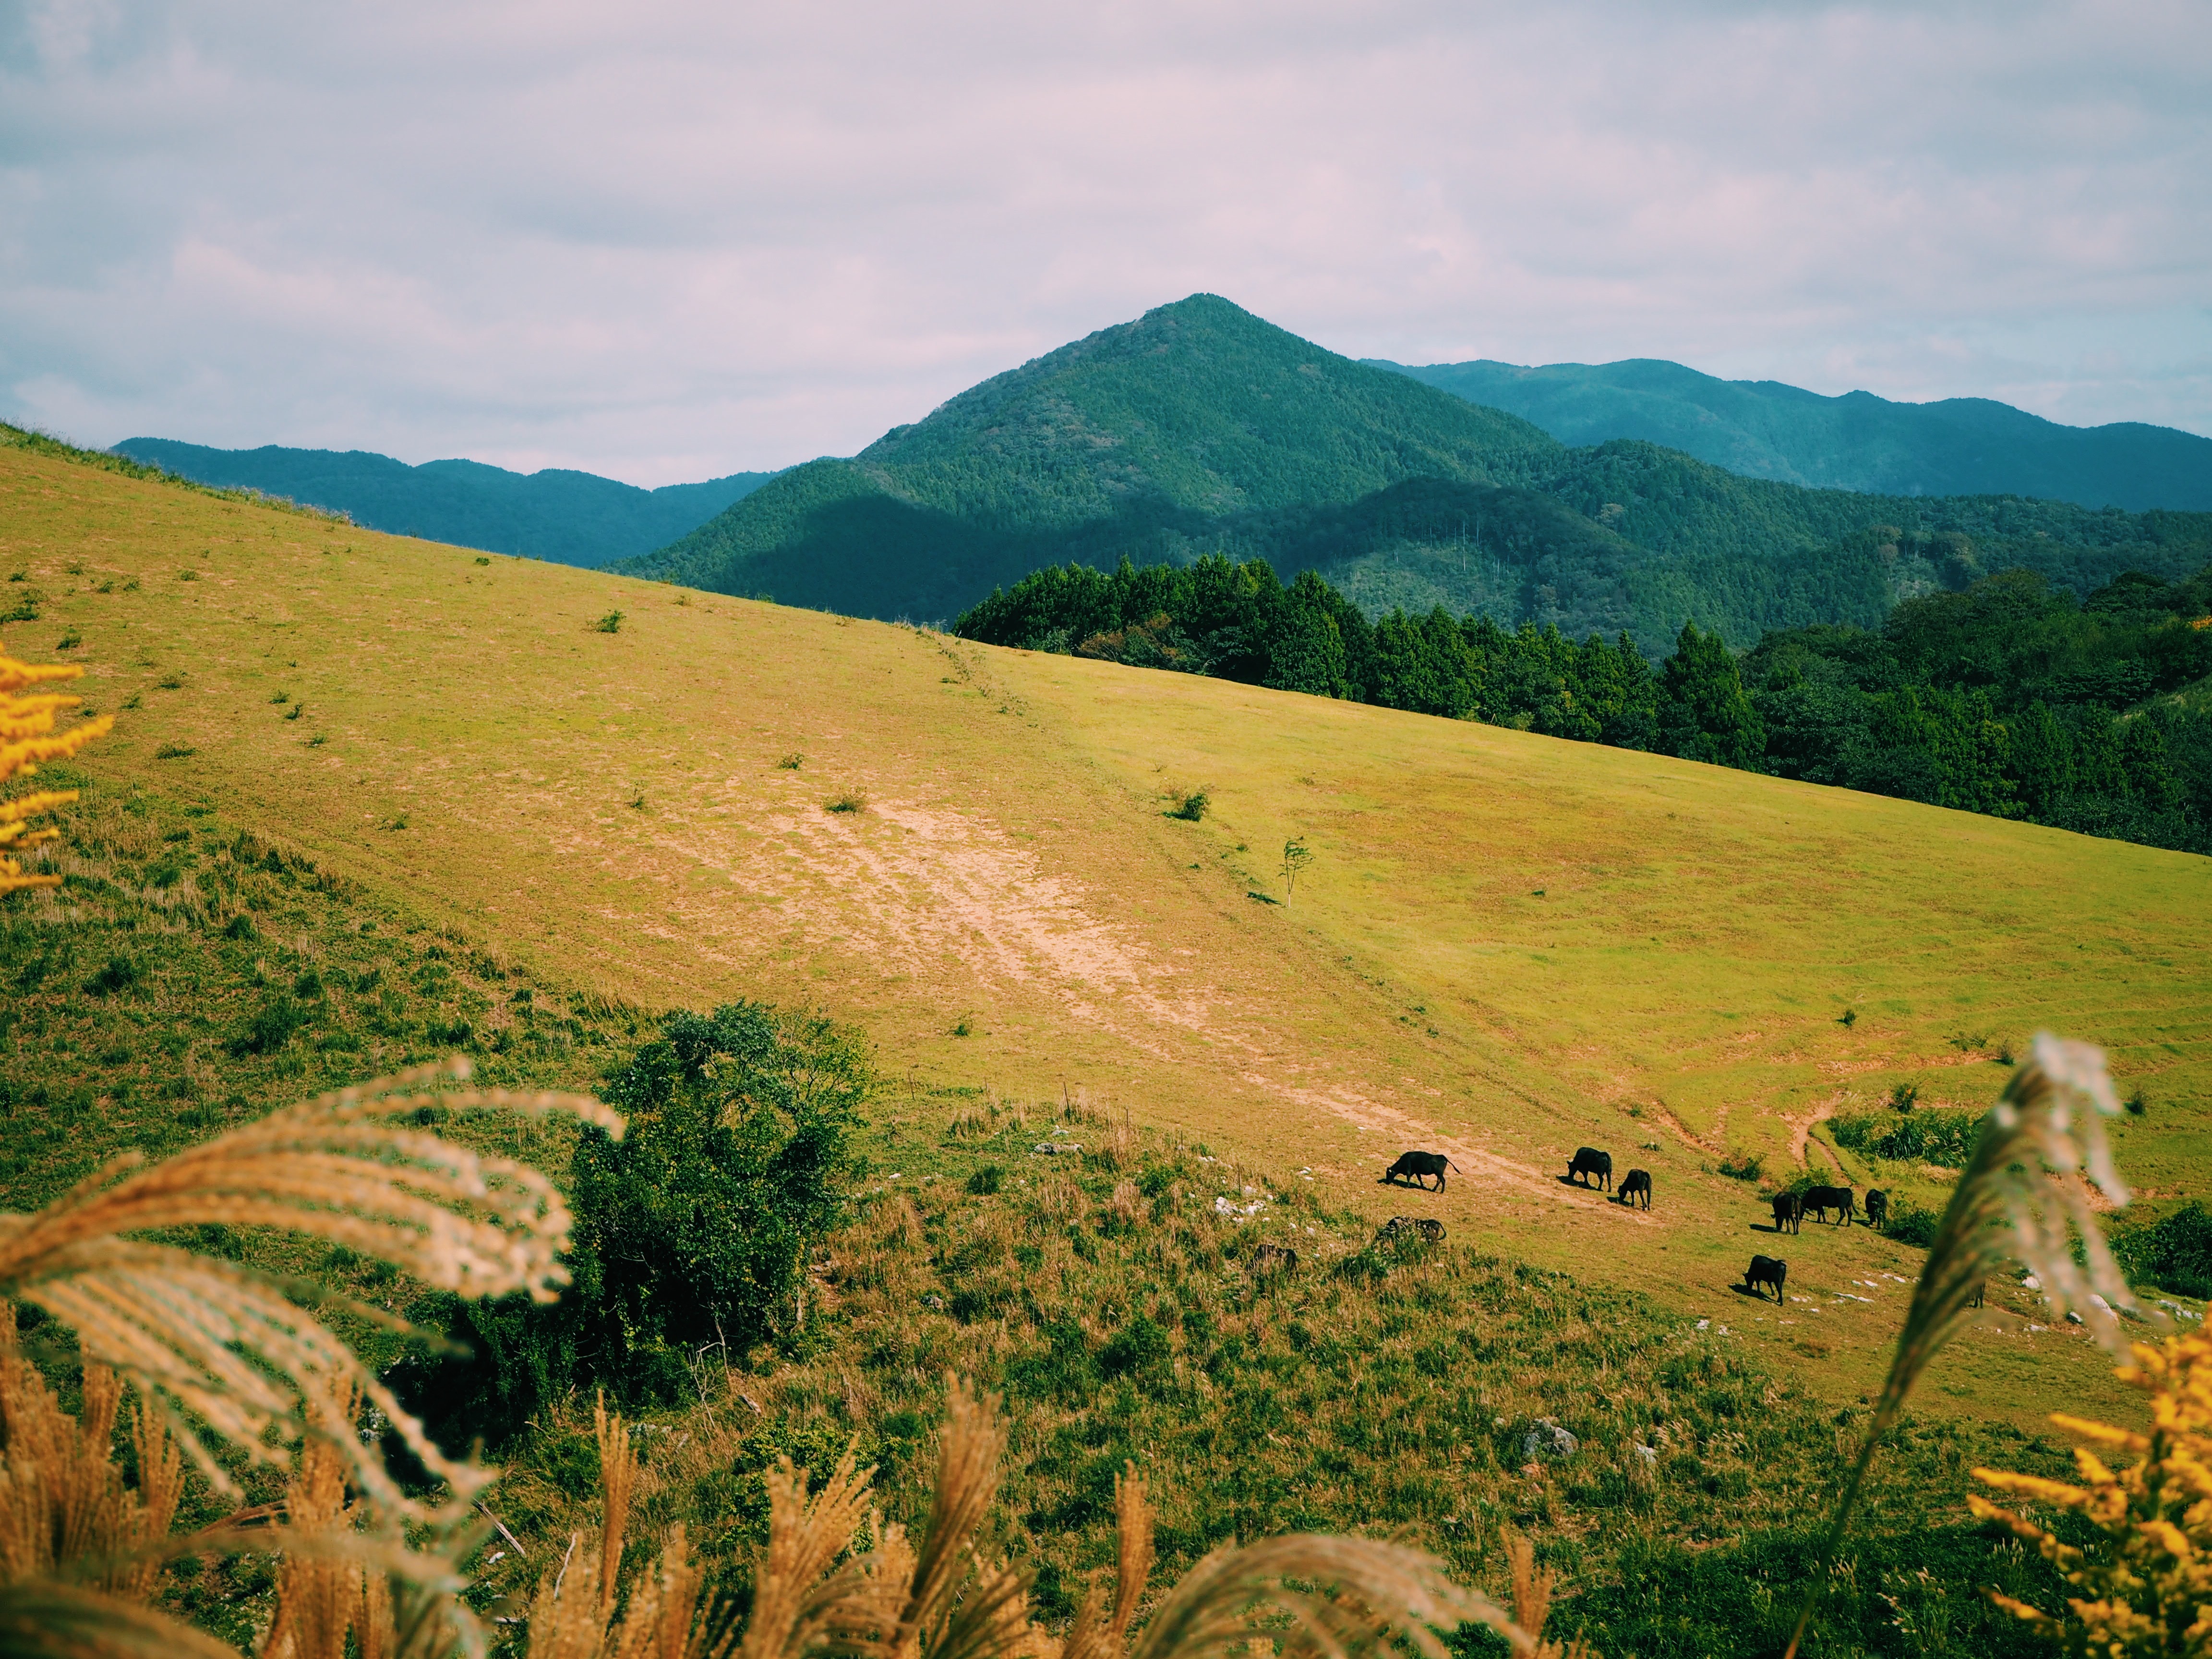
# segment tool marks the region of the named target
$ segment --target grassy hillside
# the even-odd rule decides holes
[[[1527,368],[1486,361],[1413,368],[1376,362],[1475,403],[1522,416],[1569,446],[1590,446],[1630,438],[1661,445],[1741,475],[1803,485],[1903,496],[2011,495],[2130,509],[2212,510],[2212,438],[2135,422],[2087,428],[2063,426],[1986,398],[1954,398],[1918,404],[1894,403],[1861,391],[1832,398],[1771,381],[1725,381],[1663,360],[1631,360],[1601,365],[1559,364]]]
[[[1285,580],[1316,568],[1365,606],[1481,611],[1508,624],[1555,623],[1573,636],[1627,628],[1654,647],[1693,617],[1747,646],[1764,629],[1826,621],[1874,624],[1895,599],[1984,571],[2023,564],[2082,592],[2131,567],[2176,577],[2212,558],[2212,515],[2101,514],[2063,503],[1983,497],[1923,501],[1745,478],[1680,453],[1633,441],[1569,450],[1527,422],[1324,350],[1212,295],[1197,295],[1076,343],[977,386],[849,459],[823,459],[792,471],[672,546],[624,568],[696,586],[881,618],[946,619],[1030,571],[1061,562],[1183,562],[1210,552],[1267,559]],[[1896,550],[1941,539],[1948,552],[1930,562]]]
[[[1109,1549],[1112,1476],[1133,1460],[1162,1503],[1163,1584],[1222,1540],[1300,1528],[1399,1531],[1445,1555],[1462,1578],[1502,1592],[1505,1529],[1528,1534],[1563,1577],[1565,1626],[1644,1656],[1756,1650],[1794,1611],[1815,1514],[1803,1496],[1832,1488],[1862,1407],[1834,1408],[1752,1358],[1728,1317],[1705,1327],[1641,1297],[1501,1258],[1473,1243],[1376,1249],[1370,1224],[1292,1172],[1054,1103],[986,1103],[976,1091],[894,1084],[872,1105],[857,1212],[818,1256],[803,1329],[696,1370],[696,1395],[648,1412],[639,1437],[647,1461],[632,1545],[642,1555],[678,1520],[718,1576],[758,1537],[763,1471],[779,1452],[822,1470],[850,1444],[881,1470],[878,1498],[893,1518],[917,1521],[946,1367],[1006,1395],[1015,1438],[997,1535],[1037,1574],[1037,1610],[1057,1628]],[[162,1153],[313,1091],[461,1046],[489,1080],[514,1087],[592,1088],[649,1032],[632,1012],[477,950],[396,901],[283,854],[210,809],[94,777],[52,862],[67,884],[0,913],[9,1134],[0,1209],[35,1206],[126,1146]],[[1983,1582],[2051,1604],[2049,1572],[1965,1516],[1965,1469],[1979,1462],[2058,1473],[2057,1449],[2008,1428],[1936,1416],[1912,1423],[1893,1451],[1848,1555],[1851,1583],[1830,1610],[1830,1650],[1890,1651],[1903,1632],[1939,1627],[1929,1653],[2026,1652],[2015,1625],[1978,1600]],[[573,1528],[592,1523],[588,1401],[571,1395],[499,1454],[507,1473],[486,1503],[527,1555],[495,1547],[477,1564],[479,1606],[527,1595]],[[403,1315],[415,1311],[409,1286],[354,1255],[204,1228],[200,1246],[332,1283]],[[238,1641],[269,1613],[266,1567],[235,1559],[178,1574],[172,1601]],[[447,1124],[560,1175],[570,1149],[558,1124]],[[1287,1279],[1256,1280],[1244,1266],[1260,1241],[1292,1243],[1302,1264]],[[1087,1143],[1083,1156],[1037,1157],[1045,1137]],[[356,1331],[380,1359],[397,1351],[390,1331]],[[228,1509],[194,1489],[194,1522]]]
[[[2101,1042],[2151,1109],[2120,1127],[2122,1167],[2157,1195],[2203,1187],[2212,1030],[2197,918],[2212,908],[2207,860],[1507,731],[1062,658],[993,651],[934,635],[378,536],[15,449],[0,450],[6,562],[37,619],[7,625],[9,650],[43,656],[74,635],[94,705],[122,717],[95,759],[103,789],[160,791],[409,906],[500,959],[592,994],[657,1008],[754,997],[823,1006],[867,1028],[899,1084],[1104,1109],[1305,1176],[1330,1204],[1377,1216],[1418,1204],[1469,1244],[1649,1295],[1675,1314],[1732,1322],[1751,1351],[1840,1401],[1867,1389],[1895,1323],[1913,1252],[1859,1231],[1809,1232],[1787,1248],[1814,1312],[1745,1320],[1731,1284],[1765,1235],[1759,1187],[1716,1172],[1731,1152],[1826,1169],[1820,1119],[1917,1082],[1928,1104],[1986,1105],[2004,1074],[1995,1055],[2040,1024]],[[1935,1401],[2029,1421],[2057,1399],[2109,1399],[2109,1378],[2078,1338],[2026,1328],[1967,1338],[1938,1370]],[[1647,1218],[1559,1183],[1569,1152],[1587,1142],[1654,1170],[1661,1201]],[[1425,1141],[1452,1150],[1467,1174],[1425,1200],[1376,1186],[1384,1160]],[[1165,817],[1170,797],[1203,787],[1216,805],[1201,823]],[[1291,894],[1279,854],[1297,835],[1316,856]],[[1932,1201],[1939,1175],[1882,1170],[1901,1192]]]
[[[494,551],[595,568],[650,551],[690,532],[775,475],[752,472],[648,490],[580,471],[550,468],[528,476],[459,459],[411,465],[377,453],[264,447],[249,450],[225,450],[157,438],[133,438],[114,447],[117,453],[207,485],[254,489],[344,514],[363,526]]]

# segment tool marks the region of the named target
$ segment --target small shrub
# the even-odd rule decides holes
[[[197,581],[199,578],[199,573],[195,569],[187,568],[181,571],[179,577],[179,581]]]
[[[1857,1017],[1855,1010],[1848,1009],[1838,1018],[1838,1023],[1848,1029],[1855,1026]]]
[[[2144,1090],[2138,1086],[2124,1103],[2124,1109],[2129,1115],[2140,1117],[2146,1115],[2148,1103]]]
[[[862,792],[845,791],[823,803],[824,810],[832,813],[858,813],[865,808],[866,797]]]
[[[270,700],[272,705],[281,705],[288,702],[291,700],[289,692],[279,689]]]
[[[780,769],[799,770],[803,763],[805,757],[801,754],[795,752],[786,754],[776,763]]]
[[[2130,1282],[2156,1285],[2170,1291],[2200,1297],[2212,1296],[2212,1216],[2201,1203],[2193,1200],[2148,1225],[2139,1225],[2116,1235],[2110,1242],[2114,1257]]]
[[[233,917],[222,931],[223,936],[232,940],[250,941],[258,937],[257,929],[250,916],[242,912]]]
[[[326,734],[319,732],[312,736],[307,741],[307,746],[313,747],[321,746],[327,743],[329,739]]]
[[[281,994],[260,1009],[246,1029],[229,1044],[234,1055],[272,1055],[284,1048],[294,1036],[309,1020],[309,1013],[289,996]]]
[[[82,635],[73,630],[65,634],[57,644],[57,650],[70,650],[82,644]]]
[[[966,1038],[973,1034],[973,1026],[970,1018],[963,1016],[951,1029],[951,1035],[958,1038]]]
[[[966,1189],[969,1194],[981,1196],[993,1195],[1001,1192],[1005,1173],[998,1164],[985,1164],[973,1172],[966,1182]]]
[[[1900,1113],[1911,1111],[1918,1100],[1920,1090],[1917,1082],[1900,1082],[1893,1088],[1887,1103],[1890,1109]]]
[[[1962,1110],[1923,1109],[1909,1113],[1884,1111],[1838,1116],[1830,1121],[1830,1131],[1838,1145],[1866,1156],[1895,1161],[1922,1163],[1962,1170],[1972,1157],[1981,1120],[1976,1113]]]
[[[1139,1374],[1163,1363],[1171,1352],[1168,1333],[1148,1316],[1141,1312],[1135,1315],[1100,1351],[1098,1360],[1100,1370],[1109,1376]]]
[[[178,690],[182,688],[183,681],[182,676],[173,674],[164,678],[157,683],[157,689],[168,690]]]
[[[1202,821],[1210,806],[1210,796],[1206,790],[1200,789],[1189,792],[1182,795],[1177,805],[1165,814],[1170,817],[1194,823]]]
[[[111,995],[128,989],[138,983],[140,974],[137,963],[126,957],[117,955],[112,957],[104,967],[87,982],[84,988],[88,994],[98,996]]]
[[[605,614],[592,625],[593,630],[611,635],[618,633],[625,613],[618,610]]]
[[[1941,1212],[1906,1200],[1893,1200],[1883,1231],[1887,1237],[1923,1249],[1932,1246],[1941,1218]]]
[[[475,564],[481,567],[488,567],[491,562],[488,556],[479,556],[473,560]]]
[[[193,746],[176,744],[167,744],[161,746],[155,751],[155,758],[164,760],[190,757],[197,752]]]
[[[1765,1172],[1762,1155],[1740,1151],[1735,1151],[1723,1157],[1717,1165],[1717,1172],[1731,1178],[1747,1182],[1760,1181]]]
[[[295,979],[292,994],[303,1000],[313,1000],[319,998],[324,994],[324,984],[317,970],[311,967],[302,970]]]
[[[303,716],[305,710],[304,702],[295,702],[284,717],[286,720],[296,721]]]

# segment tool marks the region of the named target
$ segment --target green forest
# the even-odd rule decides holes
[[[2037,570],[2015,568],[1901,601],[1874,628],[1844,623],[1771,630],[1740,656],[1718,632],[1688,622],[1656,669],[1629,632],[1574,640],[1553,623],[1509,630],[1489,614],[1394,611],[1377,622],[1313,570],[1285,585],[1267,561],[1207,556],[1187,567],[1059,568],[1038,572],[970,609],[954,627],[970,640],[1219,678],[1642,750],[2178,849],[2212,852],[2212,562],[2182,581],[2126,572],[2080,599]]]

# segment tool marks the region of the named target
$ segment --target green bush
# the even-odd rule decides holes
[[[1169,1333],[1147,1315],[1138,1312],[1099,1352],[1098,1368],[1109,1377],[1138,1374],[1150,1370],[1164,1361],[1171,1352]]]
[[[2111,1242],[2113,1255],[2131,1283],[2154,1285],[2178,1293],[2200,1297],[2212,1297],[2212,1216],[2201,1203],[2193,1200],[2148,1225],[2139,1225],[2115,1236]]]
[[[293,1036],[311,1020],[308,1012],[288,994],[279,994],[265,1005],[252,1018],[246,1030],[232,1040],[230,1049],[234,1056],[274,1054],[287,1046]]]
[[[965,1190],[978,1196],[995,1194],[1001,1190],[1003,1183],[1003,1170],[997,1164],[986,1164],[976,1170],[968,1179]]]
[[[104,967],[86,983],[85,990],[93,995],[104,996],[117,994],[128,989],[138,982],[139,968],[131,958],[118,954],[112,957]]]
[[[575,1282],[557,1304],[471,1305],[440,1295],[412,1310],[413,1323],[441,1330],[469,1357],[414,1356],[394,1368],[391,1381],[446,1447],[506,1441],[548,1401],[574,1388],[600,1387],[625,1407],[669,1402],[691,1392],[693,1366],[710,1352],[735,1364],[759,1342],[794,1340],[805,1326],[805,1268],[814,1242],[839,1224],[859,1166],[849,1138],[874,1077],[857,1035],[830,1022],[742,1001],[705,1015],[680,1011],[605,1077],[599,1096],[629,1120],[623,1140],[587,1129],[576,1149],[568,1189],[577,1223],[568,1264]]]
[[[1932,1246],[1941,1218],[1939,1211],[1900,1200],[1893,1201],[1883,1231],[1887,1237],[1923,1249]]]
[[[1176,805],[1165,815],[1170,817],[1189,822],[1201,822],[1211,805],[1208,792],[1201,789],[1189,792],[1182,795]]]
[[[1838,1144],[1861,1155],[1896,1161],[1920,1163],[1960,1170],[1969,1163],[1978,1132],[1980,1115],[1963,1110],[1918,1109],[1907,1112],[1887,1110],[1839,1116],[1831,1121],[1830,1130]]]

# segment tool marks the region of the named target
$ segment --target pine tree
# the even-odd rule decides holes
[[[1706,633],[1687,621],[1678,640],[1677,652],[1663,664],[1659,702],[1658,748],[1681,758],[1758,770],[1765,750],[1764,727],[1743,687],[1736,660],[1718,632]]]

